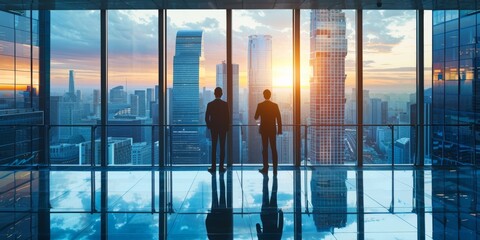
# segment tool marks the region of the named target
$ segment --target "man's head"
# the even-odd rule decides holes
[[[267,89],[266,88],[263,92],[263,95],[266,100],[269,100],[271,97],[271,91]]]
[[[221,98],[223,94],[222,89],[223,88],[217,87],[216,87],[214,91],[214,94],[216,98]]]

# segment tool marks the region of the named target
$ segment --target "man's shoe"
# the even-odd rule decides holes
[[[208,168],[208,172],[212,173],[213,175],[215,173],[216,169],[214,168]]]
[[[222,167],[219,168],[219,172],[222,173],[226,172],[228,170],[226,168],[222,166]]]
[[[259,172],[263,174],[267,174],[268,173],[268,169],[264,168],[262,168],[258,170]]]
[[[278,175],[277,174],[277,170],[278,169],[274,168],[273,173],[274,176]]]

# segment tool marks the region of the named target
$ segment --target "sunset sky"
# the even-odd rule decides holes
[[[364,89],[386,92],[390,91],[415,92],[415,11],[376,11],[364,11]],[[109,46],[109,88],[119,85],[127,85],[129,90],[154,86],[157,82],[158,66],[158,22],[157,11],[148,10],[136,11],[115,10],[109,12],[108,32]],[[51,48],[51,81],[53,90],[67,89],[69,69],[75,70],[77,88],[100,88],[100,11],[52,11]],[[255,34],[267,34],[272,36],[273,48],[273,84],[277,87],[290,87],[292,82],[292,10],[233,10],[233,62],[239,64],[241,87],[247,87],[247,52],[248,36]],[[174,54],[176,31],[187,29],[202,29],[204,37],[205,78],[201,86],[213,88],[215,84],[215,65],[226,59],[226,14],[224,10],[172,10],[167,12],[168,84],[172,85],[172,61]],[[355,86],[355,10],[345,10],[347,26],[348,52],[346,60],[346,92]],[[309,36],[310,10],[301,10],[301,76],[302,86],[309,87]],[[426,12],[426,69],[429,74],[431,63],[431,12]]]

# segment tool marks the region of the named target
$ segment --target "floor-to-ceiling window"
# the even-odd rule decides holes
[[[50,56],[50,122],[51,126],[49,131],[50,155],[49,162],[54,165],[89,165],[99,158],[92,154],[92,136],[95,140],[95,129],[90,125],[96,125],[100,120],[100,104],[101,100],[100,87],[100,11],[51,11],[51,32],[50,39],[51,43]]]
[[[302,131],[302,148],[306,153],[304,163],[310,165],[335,164],[356,164],[356,119],[356,60],[355,42],[356,37],[355,10],[301,10],[301,104],[302,124],[308,125],[308,131]]]
[[[241,134],[238,158],[234,159],[234,163],[253,164],[262,164],[262,143],[257,124],[260,123],[253,118],[258,104],[264,101],[263,91],[268,88],[271,92],[271,100],[278,104],[283,124],[282,134],[276,136],[276,141],[279,164],[293,164],[293,106],[293,56],[292,33],[292,10],[234,10],[232,14],[232,46],[233,62],[238,70],[239,84],[233,88],[239,94],[232,100],[238,104],[238,124],[245,125],[239,129],[235,127]],[[269,150],[269,159],[273,156]]]
[[[168,164],[209,164],[211,160],[211,139],[210,132],[205,125],[205,113],[208,103],[214,99],[214,89],[220,86],[223,90],[222,98],[225,102],[227,98],[226,83],[226,12],[222,10],[190,10],[186,11],[168,10],[167,15],[167,44],[166,48],[167,56],[167,122],[170,126],[168,130]]]
[[[416,18],[416,12],[409,10],[390,10],[386,11],[376,10],[363,10],[363,123],[370,125],[364,127],[364,138],[363,159],[364,164],[412,164],[414,159],[416,146],[415,141],[416,137],[414,125],[416,121]]]
[[[158,93],[158,11],[150,10],[109,10],[108,15],[108,115],[107,141],[109,154],[108,165],[151,165],[154,158],[154,163],[158,164],[159,155],[158,146],[158,133],[153,125],[158,123],[158,104],[156,100]]]

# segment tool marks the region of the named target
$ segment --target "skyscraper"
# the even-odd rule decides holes
[[[127,94],[125,90],[124,92],[124,87],[122,86],[117,86],[111,89],[110,88],[110,93],[109,95],[111,104],[112,103],[126,103],[127,101]]]
[[[239,64],[232,64],[232,73],[233,77],[232,81],[233,103],[232,116],[232,125],[238,125],[242,124],[240,119],[239,104]],[[233,158],[233,163],[239,163],[242,158],[241,143],[242,143],[241,134],[241,128],[237,126],[233,126],[232,129],[233,146],[232,153]],[[227,65],[225,61],[222,61],[222,63],[216,65],[216,86],[223,88],[223,99],[227,101]]]
[[[311,10],[310,39],[310,62],[313,74],[310,81],[310,116],[312,125],[324,124],[329,124],[336,125],[344,123],[345,101],[345,59],[347,52],[347,47],[345,14],[340,10]],[[329,127],[313,127],[309,128],[311,138],[310,155],[312,163],[319,164],[343,164],[345,160],[344,151],[345,151],[344,142],[345,131],[344,127]]]
[[[93,92],[93,115],[97,117],[99,117],[100,112],[101,96],[100,91],[98,89],[94,89]]]
[[[248,42],[248,125],[257,125],[256,121],[254,120],[254,116],[258,103],[264,101],[263,92],[266,88],[271,90],[272,86],[272,37],[269,35],[250,35]],[[257,127],[249,126],[248,129],[248,156],[247,163],[262,163],[261,152],[261,138]]]
[[[69,70],[69,93],[71,94],[75,94],[75,87],[74,74],[74,70]]]
[[[144,90],[135,90],[135,95],[138,96],[138,116],[145,117],[146,115],[146,91]]]
[[[478,52],[479,33],[480,21],[480,13],[476,11],[463,11],[454,10],[450,11],[433,11],[433,25],[432,29],[433,49],[432,65],[433,69],[432,98],[432,134],[433,138],[432,145],[432,165],[468,165],[473,164],[478,166],[480,157],[479,139],[480,128],[468,126],[455,126],[459,125],[470,125],[479,122],[480,105],[479,78],[477,69],[480,62],[480,56]]]
[[[199,127],[194,126],[190,127],[185,125],[198,125],[200,117],[199,98],[199,86],[202,76],[203,54],[202,31],[190,30],[177,31],[176,39],[175,54],[173,58],[173,102],[172,107],[173,125],[184,125],[178,127],[172,127],[172,152],[171,161],[175,164],[201,163],[202,159],[201,154],[202,153],[199,138],[200,136]]]

